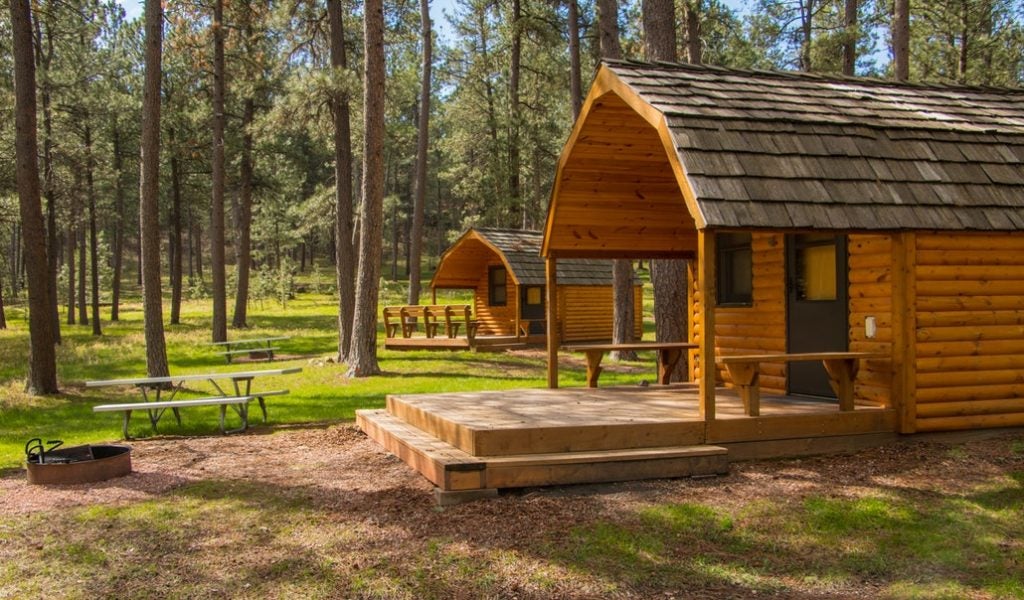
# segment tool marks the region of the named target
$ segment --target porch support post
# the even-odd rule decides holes
[[[908,434],[916,432],[916,380],[915,376],[916,344],[916,237],[914,232],[901,232],[892,235],[892,253],[893,271],[892,294],[892,323],[893,337],[891,363],[892,367],[892,380],[891,387],[892,407],[897,413],[900,433]]]
[[[716,253],[715,235],[713,231],[702,229],[698,231],[698,300],[700,315],[699,342],[699,371],[700,417],[706,421],[714,421],[716,412],[715,399],[715,334],[716,275],[715,270]]]
[[[556,257],[550,256],[546,258],[546,325],[548,357],[548,387],[552,389],[558,388],[558,350],[560,343],[557,316],[558,293],[557,284]]]

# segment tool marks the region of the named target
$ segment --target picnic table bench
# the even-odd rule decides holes
[[[612,351],[656,351],[658,366],[658,384],[667,385],[670,381],[671,374],[681,358],[683,351],[698,348],[697,344],[686,342],[637,342],[635,343],[600,343],[567,345],[562,348],[568,351],[585,353],[587,363],[587,386],[593,388],[597,387],[598,379],[602,371],[600,364],[605,353]]]
[[[760,412],[760,389],[759,384],[760,362],[822,361],[829,378],[830,385],[836,393],[840,411],[850,411],[854,409],[854,390],[853,383],[859,368],[859,360],[885,357],[881,354],[861,352],[816,352],[812,353],[789,353],[731,356],[720,357],[717,361],[725,367],[738,390],[748,416],[758,416]]]
[[[141,392],[142,402],[107,404],[93,407],[94,412],[123,412],[122,428],[125,439],[129,438],[128,429],[131,413],[137,410],[146,411],[155,432],[159,421],[167,409],[171,409],[180,427],[181,423],[179,408],[199,406],[218,406],[220,410],[220,433],[229,433],[225,428],[226,407],[231,406],[242,420],[242,427],[229,432],[242,431],[248,429],[248,405],[253,399],[258,402],[265,423],[267,419],[266,397],[288,394],[288,390],[253,391],[252,386],[253,379],[264,376],[286,375],[302,372],[300,367],[278,369],[201,374],[94,381],[86,381],[86,387],[133,386]],[[216,395],[204,398],[174,399],[187,382],[208,381],[216,391]],[[230,393],[226,392],[218,381],[231,380]]]
[[[225,349],[219,352],[230,364],[235,355],[246,354],[253,360],[265,359],[269,362],[273,360],[275,351],[280,350],[274,343],[290,339],[290,336],[274,336],[276,337],[251,338],[209,343],[210,346],[224,347]]]

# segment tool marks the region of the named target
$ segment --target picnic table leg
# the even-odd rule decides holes
[[[859,368],[859,359],[852,359],[832,359],[824,360],[824,365],[830,379],[830,384],[837,396],[840,411],[854,411],[854,381]]]
[[[124,410],[123,413],[123,421],[122,426],[124,440],[130,439],[129,434],[129,430],[128,426],[132,410]]]
[[[585,352],[587,363],[587,383],[588,387],[594,388],[598,387],[598,379],[602,371],[600,364],[604,354],[604,350],[588,350]]]
[[[727,363],[726,367],[734,383],[737,387],[744,406],[745,413],[749,416],[759,416],[760,412],[759,368],[759,364],[753,363],[731,364]]]
[[[226,404],[219,404],[219,424],[222,435],[226,435],[225,424]]]
[[[657,354],[658,358],[658,383],[662,385],[667,385],[670,383],[671,375],[679,361],[682,355],[682,349],[670,348],[668,349],[660,349]]]

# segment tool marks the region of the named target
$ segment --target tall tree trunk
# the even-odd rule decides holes
[[[43,80],[39,82],[41,106],[43,114],[43,194],[46,204],[47,241],[48,263],[50,281],[49,285],[53,324],[53,332],[55,343],[61,343],[58,289],[58,263],[60,235],[57,225],[55,183],[52,152],[53,143],[52,120],[51,81],[48,75],[54,54],[54,43],[50,24],[47,20],[45,37],[40,17],[46,18],[53,14],[48,11],[40,11],[35,21],[36,48],[35,59],[37,68],[44,73]]]
[[[242,132],[242,150],[239,175],[238,210],[238,246],[236,250],[236,275],[237,285],[232,324],[234,328],[247,328],[247,311],[251,262],[251,231],[253,175],[253,142],[252,125],[255,114],[255,102],[251,97],[245,99],[241,126]]]
[[[814,0],[800,0],[799,5],[801,24],[801,33],[802,37],[800,51],[800,70],[806,72],[811,72],[813,69],[811,52],[812,36],[812,30],[814,10]]]
[[[0,269],[0,330],[5,330],[7,327],[3,297],[3,284],[2,269]]]
[[[702,63],[702,45],[700,36],[701,30],[700,26],[701,0],[687,0],[684,5],[684,11],[686,35],[687,62],[698,65]]]
[[[628,343],[634,340],[634,322],[635,314],[633,296],[633,270],[631,261],[626,259],[615,259],[613,263],[613,343]],[[622,55],[618,26],[618,0],[598,0],[600,52],[602,58],[620,59]],[[612,352],[612,358],[619,360],[632,360],[636,358],[635,352]]]
[[[845,34],[846,38],[843,47],[843,74],[851,77],[855,75],[856,59],[857,59],[858,21],[858,0],[845,0]]]
[[[226,172],[225,161],[225,110],[224,106],[226,86],[225,73],[224,40],[226,33],[223,21],[223,0],[215,0],[212,27],[214,46],[213,67],[212,128],[213,135],[211,176],[212,190],[210,235],[212,283],[212,342],[227,341],[226,296],[225,257],[225,232],[224,205]]]
[[[196,275],[201,282],[204,278],[203,269],[202,253],[203,249],[202,234],[202,224],[198,221],[194,221],[195,243],[195,261]]]
[[[642,19],[644,31],[644,46],[645,58],[650,61],[677,62],[677,49],[674,4],[673,0],[642,0]]]
[[[581,65],[579,31],[579,13],[577,0],[567,0],[568,6],[568,26],[570,69],[570,97],[574,121],[578,118],[582,105],[583,98],[582,94]]]
[[[72,325],[76,324],[76,296],[77,292],[76,281],[77,276],[75,259],[77,250],[77,237],[72,226],[68,224],[65,234],[65,250],[67,254],[67,271],[68,275],[67,304],[67,324]]]
[[[351,348],[355,295],[355,249],[352,243],[353,235],[353,215],[352,156],[350,122],[350,100],[347,92],[338,92],[332,96],[333,138],[335,161],[335,193],[336,217],[334,234],[335,240],[335,260],[338,295],[338,362],[347,361]],[[341,0],[327,0],[330,25],[331,64],[333,68],[343,70],[347,68]]]
[[[679,342],[687,340],[687,285],[685,261],[677,259],[659,259],[650,261],[650,270],[654,299],[655,339],[660,342]],[[677,62],[677,42],[675,33],[674,4],[671,0],[644,0],[642,6],[646,59],[652,61]],[[686,365],[679,364],[671,376],[674,380],[685,379]]]
[[[618,17],[618,0],[597,0],[599,24],[599,32],[600,54],[602,58],[613,59],[621,59],[623,54],[619,38]]]
[[[364,22],[365,57],[364,94],[364,131],[363,170],[359,257],[352,349],[349,359],[349,377],[369,376],[380,373],[376,352],[376,333],[380,269],[381,265],[382,220],[384,166],[383,158],[385,79],[383,0],[366,0]]]
[[[894,76],[897,81],[907,81],[909,77],[909,44],[910,40],[909,21],[909,0],[894,0],[894,6],[892,40],[892,49],[894,65]]]
[[[87,298],[87,273],[86,234],[80,214],[78,219],[79,223],[76,228],[79,258],[78,267],[78,320],[80,325],[89,325],[89,320]]]
[[[521,69],[522,37],[522,20],[520,0],[512,0],[512,36],[509,83],[508,171],[508,181],[510,206],[521,209],[524,226],[527,219],[527,211],[522,196],[520,174],[521,157],[519,144],[520,98],[519,93]]]
[[[113,125],[112,137],[114,178],[114,195],[115,213],[113,243],[113,265],[111,299],[111,321],[115,322],[119,321],[119,309],[123,260],[125,211],[124,192],[122,181],[123,163],[119,126],[115,118]]]
[[[970,11],[974,8],[967,2],[963,2],[961,6],[960,23],[961,27],[959,43],[959,50],[957,70],[957,81],[961,84],[966,84],[968,79],[968,61],[971,38],[970,27]]]
[[[35,71],[29,0],[10,0],[15,88],[15,176],[19,199],[19,210],[22,227],[29,296],[29,321],[30,341],[27,389],[31,394],[49,394],[58,392],[56,366],[53,306],[50,295],[56,292],[51,288],[45,226],[42,213],[38,161]]]
[[[169,376],[162,313],[160,259],[159,192],[160,103],[161,90],[162,35],[163,15],[161,0],[145,0],[145,37],[144,48],[145,68],[141,128],[140,187],[140,216],[141,260],[143,287],[144,325],[146,344],[147,374],[151,377]]]
[[[408,300],[410,305],[418,305],[421,291],[421,268],[424,231],[424,217],[426,197],[429,126],[431,92],[432,42],[431,21],[429,13],[430,0],[420,0],[422,40],[423,48],[422,74],[419,107],[419,115],[412,223],[409,242],[409,256],[410,280]]]
[[[171,127],[169,131],[169,144],[171,148],[170,166],[171,172],[171,198],[172,202],[170,218],[170,281],[172,292],[171,297],[170,324],[175,325],[180,324],[181,304],[183,292],[182,262],[183,250],[182,246],[181,197],[182,183],[175,128]]]
[[[90,281],[91,291],[91,303],[92,335],[101,337],[102,333],[100,320],[98,243],[97,234],[96,199],[94,180],[94,160],[92,142],[92,132],[91,127],[88,123],[89,115],[85,115],[86,123],[84,127],[84,136],[86,155],[86,186],[88,206],[89,234],[89,248],[91,277]]]

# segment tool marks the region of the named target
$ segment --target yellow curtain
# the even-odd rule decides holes
[[[836,264],[836,246],[831,245],[811,246],[803,248],[803,268],[802,279],[804,284],[805,300],[833,300],[837,298]]]

